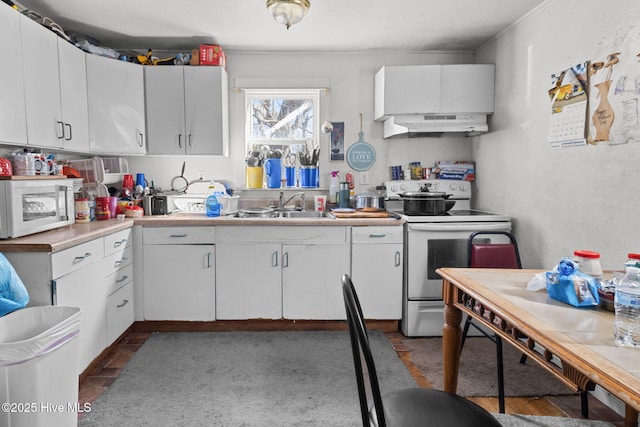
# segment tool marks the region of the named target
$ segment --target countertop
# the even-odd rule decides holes
[[[122,220],[113,219],[109,220],[75,224],[48,231],[14,239],[0,240],[0,252],[56,252],[136,225],[147,226],[213,226],[234,225],[257,226],[275,225],[300,226],[401,226],[405,221],[393,218],[263,218],[207,217],[203,214],[191,213],[174,213],[169,215],[153,216],[145,216],[138,218],[126,218]]]

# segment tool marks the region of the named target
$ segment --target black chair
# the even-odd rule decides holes
[[[511,233],[502,231],[479,231],[471,234],[467,241],[468,266],[474,268],[522,268],[517,243],[515,238]],[[474,323],[472,316],[467,316],[462,332],[461,347],[462,351],[470,327],[473,327],[490,339],[496,344],[497,375],[498,379],[498,394],[499,412],[504,414],[505,410],[504,381],[502,341],[498,335],[487,332],[487,330]],[[473,242],[479,237],[484,235],[502,235],[509,238],[510,243]],[[524,364],[526,357],[524,354],[519,362]]]
[[[474,403],[454,394],[432,389],[416,388],[401,389],[381,395],[379,384],[362,311],[356,292],[349,276],[345,274],[342,278],[342,286],[356,374],[363,427],[409,426],[413,427],[421,425],[430,426],[472,426],[476,427],[493,426],[500,426],[497,420],[488,412]],[[365,378],[365,371],[368,379],[367,384],[370,388],[373,400],[372,408],[369,412]]]

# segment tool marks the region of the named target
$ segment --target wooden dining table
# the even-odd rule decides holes
[[[527,290],[527,284],[540,270],[448,268],[441,268],[436,271],[443,279],[444,318],[443,335],[443,349],[444,391],[455,393],[457,389],[461,336],[462,313],[468,314],[500,336],[504,342],[508,342],[566,384],[577,391],[592,390],[597,384],[625,404],[625,427],[637,426],[640,407],[640,348],[619,347],[615,342],[613,331],[614,313],[598,308],[578,308],[550,298],[544,289],[536,291]]]

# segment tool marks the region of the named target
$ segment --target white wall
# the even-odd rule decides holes
[[[431,165],[437,160],[467,159],[471,158],[471,141],[464,139],[441,138],[384,140],[382,136],[382,123],[373,121],[374,74],[383,65],[456,63],[473,63],[473,53],[414,53],[382,54],[351,53],[321,54],[287,53],[278,54],[229,52],[227,58],[230,92],[229,98],[230,116],[230,158],[208,156],[172,157],[128,157],[131,172],[143,172],[159,186],[169,189],[172,176],[179,174],[182,162],[186,161],[185,175],[190,179],[197,179],[199,170],[204,170],[207,179],[228,179],[241,188],[245,185],[244,159],[246,154],[244,142],[244,94],[240,91],[233,91],[235,78],[284,79],[328,79],[330,83],[330,93],[322,97],[321,102],[327,102],[323,111],[326,116],[320,118],[320,122],[325,120],[345,122],[345,149],[357,141],[360,128],[360,112],[363,116],[364,140],[370,143],[376,151],[376,162],[369,172],[369,185],[359,185],[359,175],[355,175],[358,192],[389,179],[388,165],[406,165],[411,161],[421,161],[423,165]],[[348,167],[347,162],[329,163],[328,135],[321,135],[321,187],[329,187],[329,171],[339,170],[343,179]]]
[[[550,268],[563,256],[571,255],[575,248],[599,251],[603,268],[620,269],[628,252],[640,252],[640,147],[637,143],[612,146],[596,146],[552,151],[546,141],[549,121],[550,105],[547,92],[551,85],[550,75],[598,55],[598,44],[604,36],[619,28],[640,23],[640,3],[636,0],[552,0],[475,53],[476,62],[496,63],[496,111],[489,121],[490,133],[473,139],[473,157],[477,164],[477,173],[475,207],[510,214],[514,219],[514,229],[520,245],[524,268]]]

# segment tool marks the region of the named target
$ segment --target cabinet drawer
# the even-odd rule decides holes
[[[215,240],[215,227],[152,227],[154,228],[145,227],[143,230],[143,241],[145,245],[168,244],[213,244]]]
[[[399,226],[365,226],[363,227],[352,227],[352,243],[361,243],[371,244],[382,243],[403,243],[403,227]]]
[[[251,242],[263,242],[292,243],[344,243],[349,241],[348,227],[342,226],[271,226],[267,227],[247,226],[219,226],[217,232],[217,242]]]
[[[129,283],[107,297],[107,346],[113,343],[133,322],[134,318],[133,283]]]
[[[133,247],[127,247],[123,249],[104,258],[101,264],[101,266],[103,277],[119,270],[131,264],[133,260]]]
[[[134,265],[130,264],[125,267],[106,276],[107,294],[110,294],[116,291],[125,285],[133,281],[133,266]]]
[[[130,228],[109,235],[104,237],[104,249],[105,255],[109,255],[125,247],[128,247],[132,245],[132,229]]]
[[[52,266],[52,275],[54,279],[62,276],[85,266],[93,263],[103,258],[104,254],[103,239],[99,238],[52,254],[51,258]]]

